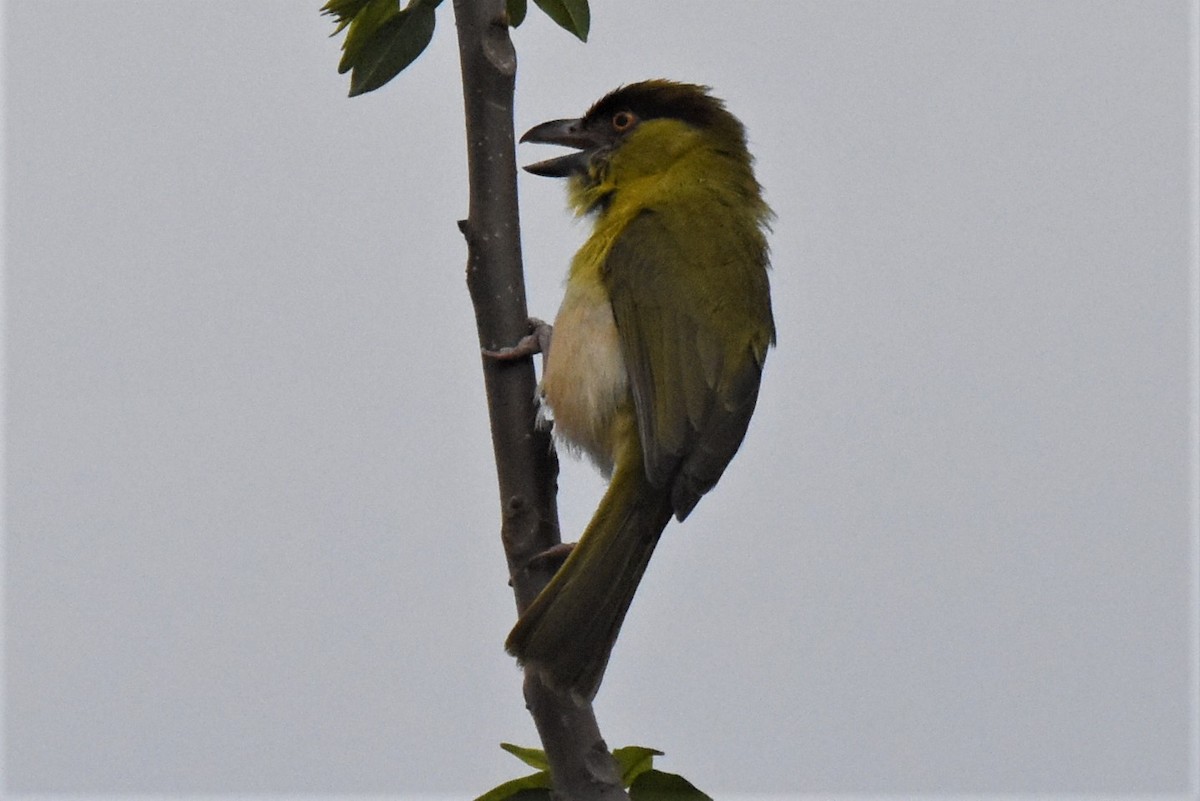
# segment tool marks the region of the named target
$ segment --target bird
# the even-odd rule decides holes
[[[590,458],[610,481],[593,517],[548,584],[519,617],[504,645],[525,669],[535,671],[551,686],[587,702],[595,698],[622,624],[659,538],[673,516],[682,522],[720,478],[741,444],[756,405],[766,355],[777,339],[770,296],[768,234],[773,216],[756,177],[744,126],[706,86],[656,79],[624,85],[601,98],[580,118],[555,120],[532,127],[519,141],[572,147],[573,152],[524,167],[535,175],[567,179],[568,203],[579,216],[594,218],[593,230],[571,262],[562,301],[548,339],[541,337],[544,360],[538,398],[558,442]]]

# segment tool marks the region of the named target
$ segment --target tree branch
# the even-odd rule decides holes
[[[527,311],[521,260],[512,106],[517,58],[508,31],[504,0],[453,0],[464,89],[470,192],[468,219],[459,223],[468,245],[467,283],[474,307],[481,348],[493,350],[514,343],[527,333]],[[526,568],[533,556],[560,542],[556,503],[558,465],[548,433],[535,429],[535,377],[531,359],[504,361],[482,358],[502,512],[502,537],[518,611],[524,610],[550,579],[550,566]],[[600,735],[592,708],[553,690],[528,671],[524,686],[525,699],[547,754],[557,795],[569,801],[627,801],[615,763]]]

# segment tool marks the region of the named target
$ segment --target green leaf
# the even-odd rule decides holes
[[[371,91],[384,85],[415,60],[431,41],[435,25],[435,3],[412,3],[409,7],[393,15],[379,26],[357,55],[353,65],[350,93],[351,97]]]
[[[652,769],[641,773],[629,788],[630,801],[712,801],[711,797],[702,792],[681,776]]]
[[[550,792],[551,785],[549,773],[545,771],[537,773],[503,783],[475,799],[475,801],[550,801],[551,797]]]
[[[639,775],[652,768],[653,757],[657,755],[663,755],[663,752],[651,748],[636,746],[629,746],[615,749],[612,753],[619,764],[623,786],[628,787],[634,782]]]
[[[507,15],[510,27],[517,28],[525,19],[527,11],[527,0],[507,0],[506,4],[507,8]]]
[[[553,797],[550,788],[541,788],[539,789],[524,789],[509,797],[508,801],[552,801]]]
[[[549,763],[547,758],[545,752],[539,749],[524,747],[509,743],[501,743],[500,747],[507,752],[513,755],[529,766],[541,770],[549,770]]]
[[[561,27],[574,35],[582,41],[586,43],[590,25],[590,13],[587,0],[534,0],[536,5]]]
[[[378,32],[379,28],[390,18],[400,12],[397,0],[339,0],[347,11],[354,4],[353,18],[341,18],[338,30],[348,25],[348,30],[342,46],[343,55],[338,67],[339,74],[344,74],[356,66],[363,52]]]
[[[354,19],[371,0],[329,0],[321,9],[320,14],[334,16],[337,26],[331,36],[338,33],[351,23]]]

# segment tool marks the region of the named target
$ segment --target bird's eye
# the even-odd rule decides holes
[[[637,121],[637,117],[632,112],[626,111],[618,111],[612,118],[612,127],[618,132],[624,132],[632,128]]]

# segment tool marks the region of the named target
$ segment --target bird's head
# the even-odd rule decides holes
[[[608,199],[621,186],[635,180],[665,172],[699,147],[749,170],[751,161],[746,146],[744,127],[706,87],[658,79],[626,85],[599,99],[583,117],[550,121],[533,127],[522,136],[520,142],[555,144],[576,148],[575,152],[526,166],[526,170],[536,175],[571,178],[571,195],[582,212],[593,209]]]

